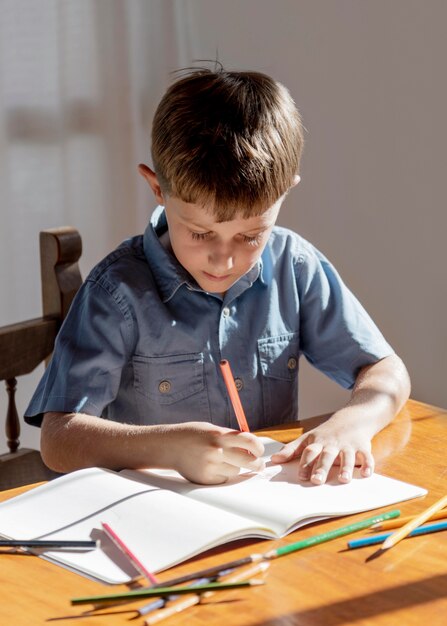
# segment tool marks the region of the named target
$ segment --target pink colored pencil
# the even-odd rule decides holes
[[[154,585],[158,583],[156,578],[141,562],[137,557],[130,549],[110,526],[107,522],[101,522],[103,528],[106,533],[116,546],[129,558],[132,563],[136,568],[150,583]]]

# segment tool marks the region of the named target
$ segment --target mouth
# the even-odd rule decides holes
[[[203,273],[207,279],[216,282],[221,282],[226,280],[231,276],[229,275],[225,275],[217,276],[210,274],[207,272],[203,271]]]

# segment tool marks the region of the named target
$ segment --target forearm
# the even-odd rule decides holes
[[[162,439],[166,437],[167,432],[171,427],[162,425],[158,426],[144,426],[123,424],[88,415],[80,414],[46,413],[42,424],[41,443],[41,451],[44,462],[53,470],[64,473],[78,469],[95,466],[118,470],[124,468],[165,467],[169,465]]]
[[[371,438],[391,421],[403,406],[409,397],[410,391],[410,381],[408,373],[401,359],[396,355],[391,355],[372,365],[362,369],[358,376],[349,401],[345,407],[334,413],[330,421],[344,426],[348,429],[359,427]]]
[[[193,482],[208,484],[221,483],[238,474],[241,468],[259,472],[265,466],[262,457],[264,448],[260,440],[251,433],[241,432],[204,422],[188,422],[175,424],[146,426],[122,424],[96,417],[82,414],[46,413],[42,424],[41,451],[45,463],[53,470],[64,473],[83,468],[97,466],[117,470],[124,468],[138,469],[149,468],[174,469]]]

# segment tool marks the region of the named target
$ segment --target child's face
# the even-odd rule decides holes
[[[282,198],[261,215],[247,219],[239,218],[226,222],[216,222],[213,213],[202,206],[188,203],[173,197],[164,197],[164,203],[172,249],[177,259],[204,291],[222,293],[226,291],[255,265],[262,253],[275,223],[282,203]]]
[[[216,222],[212,211],[202,206],[185,202],[177,198],[163,195],[155,172],[145,165],[140,164],[138,169],[151,188],[158,203],[165,207],[169,230],[170,243],[177,259],[204,291],[215,293],[224,293],[256,264],[264,249],[277,218],[284,196],[259,216],[246,219],[239,217],[227,222]],[[293,186],[301,180],[297,174]]]

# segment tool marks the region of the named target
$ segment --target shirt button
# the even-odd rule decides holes
[[[243,388],[244,384],[242,379],[240,378],[235,378],[234,381],[237,391],[241,391]]]
[[[223,317],[228,317],[230,315],[230,311],[229,307],[225,307],[224,309],[223,307],[222,314],[225,316]]]
[[[171,389],[171,382],[167,380],[162,380],[164,381],[161,381],[158,387],[159,391],[163,394],[168,393]]]
[[[287,366],[289,370],[293,370],[296,369],[298,363],[296,358],[295,357],[291,357],[288,359]]]

